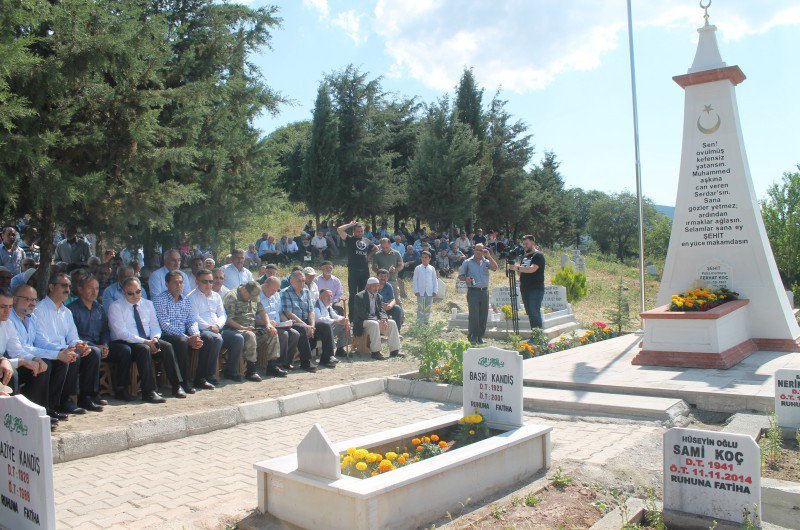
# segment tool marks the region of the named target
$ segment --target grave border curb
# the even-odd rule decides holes
[[[169,441],[258,421],[262,421],[344,404],[356,400],[381,394],[387,391],[387,377],[375,377],[344,384],[334,385],[288,395],[237,404],[231,406],[137,420],[128,424],[91,431],[78,431],[51,435],[53,463],[60,463],[127,450],[153,443]]]

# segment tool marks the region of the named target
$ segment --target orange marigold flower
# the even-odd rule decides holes
[[[430,443],[430,438],[428,437],[424,437],[423,440],[424,443]]]
[[[422,447],[421,445],[416,447],[416,451],[421,452],[423,448]]]
[[[439,445],[441,448],[447,447],[447,442],[445,441],[441,441],[440,440]]]
[[[399,456],[397,460],[399,463],[404,464],[406,462],[406,458],[403,456]]]
[[[439,440],[439,439],[438,435],[434,435],[436,434],[432,435],[431,434],[430,440],[434,442],[438,442]]]
[[[393,466],[389,460],[382,460],[379,465],[378,470],[381,472],[386,472],[392,469],[394,467]]]
[[[419,438],[416,438],[412,439],[411,444],[417,446],[418,444],[419,446],[421,442]]]

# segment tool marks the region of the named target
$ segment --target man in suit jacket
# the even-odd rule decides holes
[[[400,351],[400,339],[396,323],[389,319],[383,308],[383,301],[378,291],[380,282],[377,278],[371,277],[367,280],[365,289],[354,296],[352,319],[354,335],[368,334],[371,357],[380,361],[387,358],[380,353],[381,341],[381,333],[387,334],[390,357],[404,356]]]

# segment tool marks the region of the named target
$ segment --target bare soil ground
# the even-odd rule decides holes
[[[762,476],[770,478],[797,482],[800,481],[800,449],[796,440],[784,440],[782,452],[782,456],[777,466],[773,467],[766,464],[762,466]]]

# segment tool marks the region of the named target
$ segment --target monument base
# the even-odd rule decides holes
[[[756,351],[800,351],[798,339],[777,339],[753,338],[749,336],[749,300],[742,299],[728,302],[704,312],[685,312],[669,311],[669,306],[665,305],[642,313],[645,332],[642,343],[642,349],[631,362],[635,365],[667,366],[674,367],[727,369],[735,365]]]

